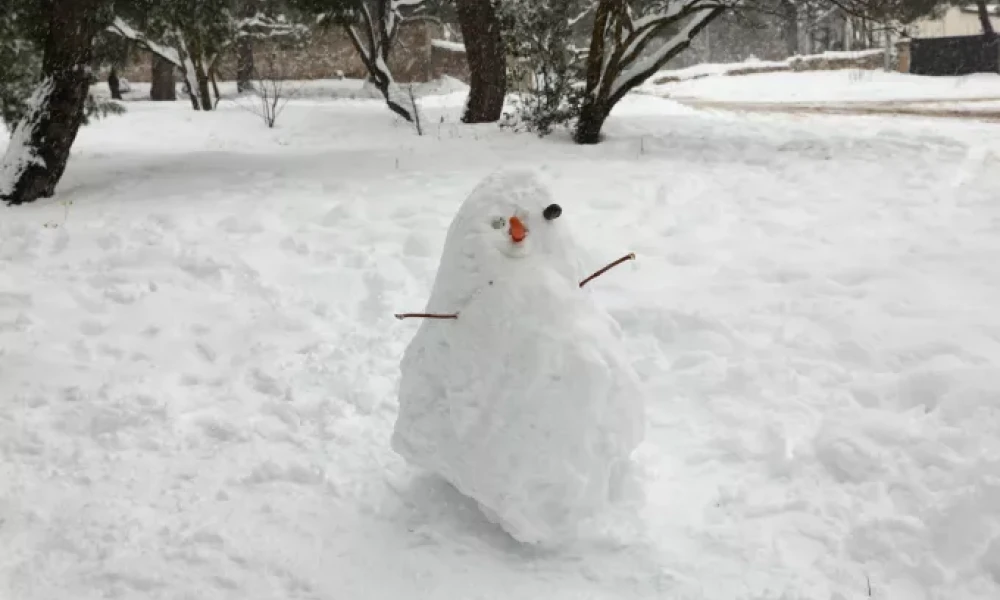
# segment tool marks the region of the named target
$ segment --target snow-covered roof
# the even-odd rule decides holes
[[[987,4],[987,10],[989,14],[994,15],[1000,15],[1000,4]],[[977,13],[978,9],[976,4],[969,4],[961,6],[961,12],[966,12]]]

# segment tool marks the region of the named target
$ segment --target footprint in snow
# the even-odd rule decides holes
[[[276,482],[285,482],[308,486],[315,485],[321,485],[326,481],[327,475],[323,468],[315,465],[291,464],[283,466],[271,461],[265,461],[253,468],[250,473],[241,478],[239,482],[246,486],[253,486]]]
[[[283,250],[287,252],[300,255],[305,256],[310,254],[310,247],[305,243],[298,240],[291,236],[287,236],[280,242],[279,247]]]
[[[261,233],[264,229],[259,220],[254,217],[239,215],[234,215],[218,221],[217,226],[219,229],[228,233],[237,234]]]
[[[108,330],[109,326],[105,323],[94,320],[85,320],[80,324],[79,329],[82,334],[89,336],[97,336],[102,334]]]
[[[403,254],[409,257],[428,258],[433,255],[432,247],[432,243],[428,236],[419,232],[412,232],[407,238],[404,244],[403,250]]]
[[[249,382],[252,388],[258,392],[267,396],[278,398],[288,398],[290,393],[288,389],[284,386],[274,377],[258,369],[253,369],[248,376]]]
[[[365,274],[364,279],[367,290],[366,297],[360,301],[359,312],[368,322],[376,322],[392,314],[384,299],[384,293],[386,286],[386,279],[373,270]]]
[[[159,229],[166,231],[171,231],[176,229],[176,221],[170,216],[165,214],[157,213],[149,216],[147,220],[149,222]]]
[[[229,270],[229,266],[222,264],[210,256],[187,253],[177,260],[177,265],[181,270],[198,279],[216,282],[221,282],[224,272]]]
[[[96,241],[98,246],[103,250],[107,251],[119,249],[123,246],[123,239],[120,235],[113,233],[98,237]]]
[[[320,221],[320,224],[325,227],[332,228],[342,227],[346,223],[354,219],[353,211],[343,204],[338,204],[327,212]]]
[[[197,342],[195,345],[196,350],[201,357],[208,363],[215,363],[217,358],[217,354],[213,348],[204,342]]]

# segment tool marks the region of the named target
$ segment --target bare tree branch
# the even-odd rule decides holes
[[[416,106],[412,99],[405,96],[394,80],[387,63],[394,17],[392,2],[398,0],[375,0],[377,12],[374,17],[367,3],[359,0],[357,13],[367,34],[367,43],[362,39],[357,30],[355,22],[347,21],[341,24],[358,52],[374,84],[382,94],[391,110],[408,122],[416,123]],[[409,3],[414,0],[404,0]]]

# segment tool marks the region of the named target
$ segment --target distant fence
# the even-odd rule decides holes
[[[996,38],[989,40],[983,35],[966,36],[926,38],[914,38],[910,40],[909,73],[920,75],[946,76],[988,72],[995,73],[1000,72],[1000,40]]]

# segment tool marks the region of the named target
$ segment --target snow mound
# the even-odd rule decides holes
[[[572,241],[559,219],[545,220],[541,211],[553,202],[546,188],[531,171],[509,171],[487,178],[462,205],[449,230],[428,310],[459,313],[457,320],[425,320],[403,355],[399,393],[400,410],[391,446],[410,463],[441,476],[479,504],[484,513],[517,540],[527,543],[557,543],[575,535],[582,524],[622,499],[631,454],[642,439],[644,426],[643,399],[637,376],[626,357],[617,324],[578,285],[582,271],[575,261]],[[524,246],[509,244],[490,224],[503,215],[515,213],[525,220],[528,231]]]
[[[456,78],[447,75],[443,75],[437,79],[418,84],[415,89],[418,91],[419,95],[442,95],[451,94],[459,92],[467,92],[469,88],[467,84]]]

